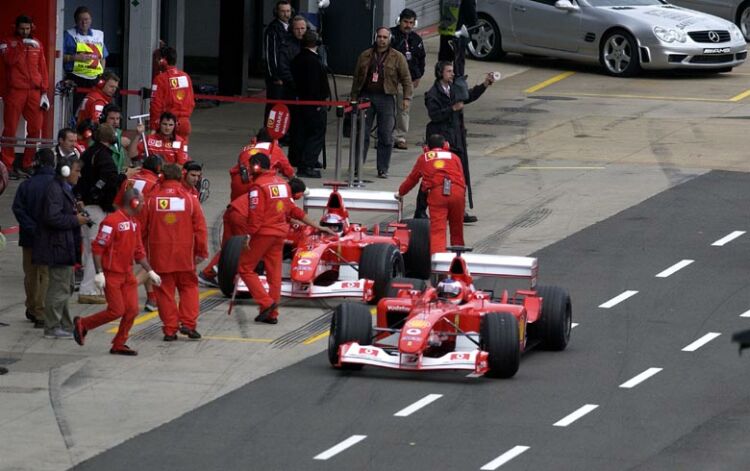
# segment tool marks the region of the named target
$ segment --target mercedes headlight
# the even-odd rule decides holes
[[[678,42],[682,43],[686,42],[687,36],[685,32],[678,29],[666,28],[659,26],[654,26],[653,31],[656,37],[663,42],[668,43]]]
[[[734,23],[730,24],[729,30],[734,40],[743,40],[745,39],[742,32]]]

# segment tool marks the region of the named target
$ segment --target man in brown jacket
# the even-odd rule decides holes
[[[377,31],[374,45],[360,54],[356,65],[351,93],[351,100],[366,98],[370,100],[371,106],[367,111],[365,132],[363,163],[366,158],[373,121],[376,115],[378,130],[377,157],[378,178],[387,178],[393,144],[392,134],[395,124],[395,98],[400,83],[403,90],[403,109],[408,109],[413,91],[412,81],[407,62],[403,54],[390,47],[391,33],[388,27],[379,27]]]

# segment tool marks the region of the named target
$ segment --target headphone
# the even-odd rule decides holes
[[[135,210],[139,208],[141,203],[137,193],[133,198],[130,199],[129,206],[131,209]]]
[[[60,158],[57,162],[56,169],[56,173],[61,176],[65,178],[69,177],[71,173],[71,164],[69,159],[64,158]]]
[[[438,61],[435,65],[434,73],[436,79],[442,79],[442,74],[445,67],[449,65],[453,65],[454,64],[450,61]]]
[[[104,87],[106,83],[106,81],[103,77],[103,75],[101,75],[97,81],[95,85],[95,88],[102,90]]]
[[[108,103],[110,104],[105,105],[101,112],[99,116],[99,124],[104,124],[106,121],[107,115],[114,110],[120,110],[119,106],[118,106],[113,103]]]
[[[270,170],[270,159],[268,155],[261,153],[257,153],[251,157],[249,162],[251,169],[253,175],[257,175],[261,173],[265,170]]]
[[[248,168],[245,162],[248,160],[244,158],[249,151],[243,151],[238,158],[238,162],[239,174],[242,182],[246,184],[250,183],[250,177]]]
[[[372,42],[374,46],[376,44],[377,36],[377,35],[380,30],[384,30],[388,31],[389,37],[389,44],[392,39],[392,33],[389,28],[388,28],[384,26],[379,26],[381,27],[376,28],[375,33],[374,33]]]

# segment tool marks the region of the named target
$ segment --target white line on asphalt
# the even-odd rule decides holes
[[[574,328],[578,326],[580,324],[576,323],[571,323],[571,328]]]
[[[662,368],[650,368],[627,381],[619,386],[621,388],[632,388],[654,375],[662,371]]]
[[[628,290],[600,305],[599,307],[602,308],[608,309],[633,296],[638,293],[638,291],[632,290]]]
[[[745,231],[733,231],[733,232],[711,244],[713,246],[722,246],[743,235],[747,232]]]
[[[686,267],[694,262],[694,260],[685,259],[657,274],[656,277],[665,278]]]
[[[553,424],[553,426],[566,427],[575,421],[599,407],[598,405],[588,404],[583,406],[574,412]]]
[[[488,471],[494,470],[516,457],[528,450],[531,447],[525,446],[515,446],[495,459],[488,463],[483,466],[480,470],[490,470]]]
[[[368,436],[364,435],[352,435],[352,436],[327,450],[317,455],[312,459],[319,460],[327,460],[332,457],[339,453],[363,440]]]
[[[740,317],[744,317],[745,318],[750,317],[750,310],[749,310],[745,312],[740,315]]]
[[[401,417],[406,417],[410,415],[420,409],[442,397],[442,394],[430,394],[409,406],[401,410],[394,414],[394,416]]]
[[[720,333],[710,332],[702,337],[683,348],[682,351],[691,352],[695,351],[707,343],[720,336]]]

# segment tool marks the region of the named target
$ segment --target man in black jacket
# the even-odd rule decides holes
[[[290,28],[292,33],[292,36],[280,52],[278,71],[279,75],[283,82],[283,98],[288,99],[296,99],[297,95],[296,87],[291,69],[291,64],[294,58],[298,55],[302,48],[302,39],[307,30],[307,22],[305,18],[301,16],[296,16],[292,19]],[[290,106],[290,126],[287,135],[280,140],[283,145],[290,144],[288,158],[291,164],[296,167],[300,166],[302,159],[302,149],[297,147],[300,141],[299,135],[301,118],[299,115],[299,107],[294,106]]]
[[[292,62],[291,68],[297,90],[297,95],[300,100],[326,100],[331,96],[326,72],[317,51],[318,34],[310,30],[305,33],[302,40],[302,49]],[[316,163],[325,143],[325,138],[327,115],[326,107],[320,106],[299,106],[299,128],[296,134],[299,140],[298,147],[302,149],[301,158],[297,173],[298,177],[321,178],[320,171],[315,169]]]
[[[402,53],[406,58],[414,90],[418,87],[421,78],[424,74],[426,54],[421,36],[413,30],[416,24],[417,16],[413,10],[406,8],[399,14],[398,25],[391,28],[391,47]],[[396,101],[397,106],[396,123],[393,134],[394,142],[394,147],[401,149],[407,149],[406,137],[409,127],[409,108],[403,108],[403,90],[399,90]]]
[[[90,223],[90,219],[76,210],[76,202],[72,189],[80,177],[81,167],[81,160],[60,160],[56,168],[56,177],[48,185],[43,194],[34,235],[34,244],[31,263],[47,267],[49,281],[45,299],[45,322],[44,337],[57,339],[72,338],[72,322],[69,312],[68,304],[73,283],[73,266],[80,258],[80,226]]]
[[[464,105],[477,100],[494,81],[493,73],[487,74],[483,83],[477,85],[468,91],[468,97],[457,96],[453,82],[454,76],[452,62],[441,61],[436,64],[435,71],[436,80],[431,88],[425,95],[425,104],[430,120],[426,129],[426,136],[440,134],[447,140],[450,146],[450,150],[461,158],[469,202],[469,207],[473,209],[468,155],[467,151],[466,130],[464,123],[463,112]],[[464,217],[464,222],[477,222],[477,217],[467,213]]]
[[[266,82],[266,98],[271,99],[282,99],[284,96],[284,88],[283,81],[279,74],[279,60],[281,52],[292,37],[289,28],[289,23],[292,13],[291,3],[287,0],[280,0],[276,2],[274,10],[274,18],[268,25],[264,33],[263,45],[266,62],[265,80]],[[267,122],[268,114],[273,105],[268,103],[266,106],[263,125]]]
[[[80,180],[76,188],[76,192],[80,197],[84,205],[84,211],[91,219],[93,224],[82,229],[83,239],[83,278],[80,285],[78,302],[84,304],[107,304],[104,296],[98,292],[94,283],[95,269],[91,249],[91,243],[96,237],[99,228],[99,224],[107,214],[114,211],[114,199],[125,176],[120,173],[113,156],[112,146],[116,139],[115,129],[107,124],[102,124],[97,129],[94,135],[94,144],[81,155],[83,166]]]

